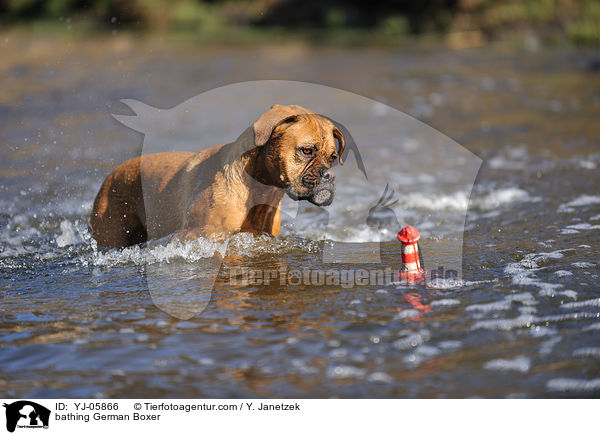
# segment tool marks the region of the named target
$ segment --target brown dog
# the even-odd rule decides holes
[[[278,235],[280,230],[281,202],[284,192],[296,200],[307,200],[321,207],[332,203],[335,190],[334,181],[335,175],[329,171],[338,156],[341,164],[345,141],[341,132],[331,121],[303,107],[274,105],[266,112],[234,142],[195,153],[181,152],[158,153],[132,159],[119,166],[107,177],[95,199],[89,225],[91,233],[100,246],[123,247],[177,233],[189,238],[200,236],[219,237],[240,231]],[[340,146],[336,150],[335,138]]]

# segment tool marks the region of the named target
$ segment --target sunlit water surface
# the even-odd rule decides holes
[[[124,39],[63,44],[18,38],[7,43],[7,60],[1,67],[7,91],[0,99],[0,126],[3,151],[0,172],[0,390],[7,397],[242,397],[246,396],[309,397],[600,397],[600,302],[598,260],[600,236],[600,128],[600,80],[585,69],[586,53],[410,52],[270,47],[265,49],[176,47]],[[399,202],[392,206],[395,218],[379,228],[352,219],[370,208],[341,176],[334,206],[340,221],[327,226],[320,209],[303,203],[295,216],[285,214],[282,237],[238,235],[227,246],[207,240],[183,243],[167,239],[121,250],[98,250],[87,232],[87,218],[98,187],[113,167],[141,151],[142,137],[113,120],[109,113],[128,113],[118,100],[132,97],[165,109],[218,85],[264,78],[292,79],[330,85],[384,102],[433,126],[484,159],[471,198],[436,176],[435,168],[412,181],[390,175]],[[296,283],[282,274],[268,283],[244,284],[234,279],[239,270],[287,271],[378,268],[398,271],[400,247],[394,235],[407,222],[420,229],[425,262],[441,262],[453,252],[445,248],[461,237],[443,226],[467,207],[462,280],[436,279],[423,286],[405,286],[396,281],[358,285]],[[147,280],[167,279],[174,304],[195,303],[187,292],[201,285],[198,276],[219,250],[225,257],[206,310],[184,321],[158,309],[149,295]],[[380,246],[380,264],[324,264],[323,251],[364,255]],[[394,175],[398,154],[383,152],[370,155],[380,172]],[[449,187],[442,194],[433,185]]]

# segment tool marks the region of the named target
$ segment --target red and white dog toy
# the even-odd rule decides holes
[[[425,279],[426,271],[421,266],[419,258],[419,247],[417,242],[420,238],[420,233],[412,226],[409,225],[402,228],[402,230],[396,235],[402,244],[402,267],[400,273],[401,280],[411,283],[419,282]]]

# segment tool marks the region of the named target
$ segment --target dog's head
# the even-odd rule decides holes
[[[289,106],[274,105],[254,123],[255,146],[264,148],[265,164],[271,184],[285,189],[291,198],[297,200],[307,200],[319,206],[326,206],[332,203],[335,192],[335,176],[330,170],[337,160],[343,165],[342,156],[345,146],[344,137],[339,129],[328,119],[300,106],[293,105]]]

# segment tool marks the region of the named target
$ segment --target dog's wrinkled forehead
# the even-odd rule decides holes
[[[322,143],[332,140],[331,133],[337,139],[339,144],[340,164],[344,163],[341,158],[345,145],[344,137],[340,131],[330,120],[319,115],[312,111],[301,106],[295,105],[286,106],[280,105],[274,105],[257,120],[253,125],[256,146],[262,146],[266,144],[274,131],[277,127],[289,121],[292,124],[300,124],[304,125],[309,124],[309,128],[303,130],[316,135],[313,139]]]
[[[253,125],[255,137],[255,146],[263,146],[268,140],[276,127],[287,118],[297,115],[301,115],[308,114],[317,116],[314,112],[301,106],[295,105],[285,106],[278,104],[274,105],[259,118]]]
[[[333,137],[331,133],[334,125],[328,120],[318,115],[301,114],[286,118],[274,128],[272,135],[274,136],[283,133],[290,133],[303,142],[318,143],[326,143],[333,142]]]

